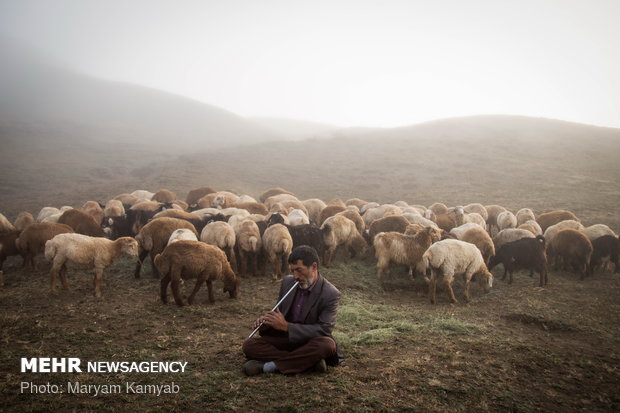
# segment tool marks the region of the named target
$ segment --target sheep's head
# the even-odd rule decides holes
[[[230,272],[232,273],[232,277],[227,277],[225,282],[223,291],[229,293],[230,298],[238,298],[240,293],[239,288],[240,284],[240,280],[233,274],[231,269]]]
[[[493,283],[493,274],[490,272],[485,268],[480,274],[481,275],[479,278],[479,282],[485,293],[489,293]]]
[[[122,252],[128,255],[132,256],[137,257],[139,253],[139,249],[138,242],[134,239],[130,237],[123,237],[116,240],[120,245]]]

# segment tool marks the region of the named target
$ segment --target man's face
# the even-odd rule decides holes
[[[307,288],[314,283],[318,276],[318,270],[317,272],[318,264],[313,262],[311,266],[305,266],[302,260],[298,260],[294,263],[290,264],[290,269],[296,281],[299,281],[299,287],[303,289]]]

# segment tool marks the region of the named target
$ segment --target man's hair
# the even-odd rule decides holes
[[[289,257],[288,261],[291,265],[299,260],[301,260],[306,267],[311,266],[315,261],[317,264],[317,269],[321,261],[320,260],[317,251],[313,247],[305,245],[301,245],[293,249]]]

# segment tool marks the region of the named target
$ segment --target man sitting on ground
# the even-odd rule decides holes
[[[261,337],[246,339],[243,344],[243,352],[249,360],[243,366],[244,373],[249,376],[270,372],[295,373],[311,370],[325,372],[328,364],[334,366],[339,364],[340,358],[337,351],[337,345],[331,334],[335,324],[340,292],[328,281],[319,274],[319,258],[315,249],[308,246],[299,246],[292,251],[288,261],[293,274],[283,278],[280,289],[279,300],[285,295],[296,281],[300,281],[298,287],[286,297],[277,309],[258,318],[254,323],[253,329],[264,323],[260,330]]]

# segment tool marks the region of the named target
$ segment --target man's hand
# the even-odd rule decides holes
[[[282,313],[278,310],[270,312],[264,316],[258,319],[263,321],[264,325],[280,331],[288,331],[288,323],[285,319]]]

